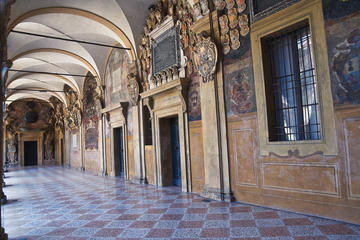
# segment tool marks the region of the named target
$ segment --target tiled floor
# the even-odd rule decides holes
[[[149,185],[138,185],[129,183],[117,178],[93,176],[81,172],[60,167],[47,167],[13,171],[7,173],[5,193],[11,202],[3,207],[3,213],[2,220],[5,225],[5,229],[11,239],[120,239],[255,239],[272,239],[321,240],[325,239],[338,240],[360,239],[360,226],[282,211],[276,211],[271,209],[238,203],[225,203],[204,199],[194,194],[183,193],[173,187],[159,188]]]

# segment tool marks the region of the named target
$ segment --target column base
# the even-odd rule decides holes
[[[85,167],[81,167],[80,169],[81,171],[85,171]]]
[[[3,240],[8,240],[8,236],[5,232],[4,228],[2,226],[0,229],[0,239]]]
[[[201,191],[200,196],[207,198],[208,198],[220,201],[231,202],[235,200],[232,193],[230,192],[226,192],[219,190],[221,189],[210,188],[204,187],[202,193]]]
[[[148,184],[148,182],[146,178],[141,178],[137,177],[133,176],[135,177],[131,180],[132,183],[139,184]]]
[[[3,205],[7,203],[7,196],[3,193],[0,199],[1,201],[1,205]]]

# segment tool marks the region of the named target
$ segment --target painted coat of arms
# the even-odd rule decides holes
[[[344,103],[346,102],[354,104],[360,104],[360,29],[356,29],[349,34],[348,38],[344,41],[338,44],[334,50],[335,54],[332,60],[332,69],[336,77],[337,83],[337,89],[336,94],[338,98],[338,103]]]
[[[203,79],[203,83],[208,82],[213,80],[213,74],[215,73],[217,60],[218,56],[217,49],[215,43],[210,40],[210,37],[206,37],[205,33],[201,33],[199,38],[200,42],[196,45],[192,55],[195,65],[196,69],[202,77]]]

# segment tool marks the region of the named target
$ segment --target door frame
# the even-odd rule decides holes
[[[187,192],[191,191],[191,167],[189,161],[187,148],[189,150],[187,142],[188,135],[187,120],[187,114],[183,110],[182,105],[177,106],[169,107],[170,108],[154,111],[155,123],[155,141],[156,151],[155,168],[156,182],[158,186],[163,186],[163,180],[161,152],[160,119],[165,118],[178,117],[179,133],[180,156],[181,178],[181,187],[182,191]]]
[[[118,176],[117,173],[118,172],[115,166],[115,161],[118,159],[115,159],[114,144],[115,144],[114,137],[114,132],[116,128],[122,128],[123,134],[122,133],[123,141],[123,145],[124,151],[123,151],[124,171],[124,177],[125,179],[129,179],[129,172],[128,151],[128,144],[127,137],[128,139],[127,130],[127,125],[125,121],[117,121],[115,122],[111,122],[110,125],[110,142],[111,172],[111,176]]]
[[[20,146],[19,153],[19,164],[20,166],[24,166],[24,142],[27,141],[36,141],[37,143],[37,165],[39,166],[43,165],[43,135],[44,131],[39,131],[41,132],[20,132],[19,135],[19,142]]]
[[[120,143],[120,141],[116,143],[115,140],[117,137],[118,139],[120,135],[120,131],[122,132],[121,137],[122,135],[122,142],[121,140],[123,150],[123,154],[122,158],[123,162],[123,177],[125,177],[126,168],[125,165],[125,145],[124,141],[125,139],[124,135],[124,131],[123,127],[119,126],[121,127],[112,127],[113,145],[113,149],[114,167],[113,169],[115,177],[116,176],[121,176],[121,164],[117,164],[117,161],[121,160],[119,158],[121,153],[119,151],[118,155],[119,154],[118,156],[114,156],[116,155],[115,147],[114,149],[115,143],[117,147]],[[114,133],[118,131],[119,131],[119,133]],[[119,136],[116,136],[117,135]]]
[[[38,142],[36,141],[24,141],[24,161],[24,166],[28,167],[29,166],[37,166],[38,164],[37,150],[37,146]],[[35,159],[27,159],[29,160],[27,161],[31,160],[30,165],[29,162],[28,162],[28,165],[25,165],[25,157],[29,157],[28,158],[30,157],[28,156],[33,154],[36,154],[36,159],[34,158]],[[25,149],[25,145],[26,145],[25,143],[30,143],[32,144],[26,148],[28,149]],[[32,145],[35,144],[36,146],[36,148],[34,152],[32,150],[33,146]],[[33,163],[32,160],[35,160],[36,161],[34,165]],[[25,153],[27,153],[27,151],[29,151],[30,149],[30,153],[26,154]]]
[[[149,90],[140,94],[143,104],[148,107],[152,119],[153,155],[153,160],[155,184],[157,186],[163,186],[162,182],[161,161],[160,130],[160,119],[173,116],[178,116],[179,126],[180,159],[181,167],[181,188],[183,192],[192,192],[191,166],[190,162],[189,133],[189,127],[186,101],[187,97],[187,91],[188,79],[184,78],[179,78],[170,81],[164,85]],[[144,157],[145,145],[144,147],[143,128],[141,128],[142,134],[141,132],[142,161],[145,162]],[[141,114],[140,121],[141,121],[140,128],[142,125],[142,121],[143,115],[140,107]]]

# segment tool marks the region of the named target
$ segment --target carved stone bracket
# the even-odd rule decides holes
[[[185,99],[187,99],[187,94],[188,82],[184,82],[186,83],[183,85],[177,86],[178,92],[179,90],[179,95],[181,100],[183,113],[185,113],[187,110],[187,104]]]
[[[120,102],[120,109],[122,116],[126,123],[127,118],[126,115],[127,117],[127,112],[129,104],[128,102]]]
[[[153,98],[152,97],[148,97],[143,100],[143,104],[147,107],[150,113],[154,112],[153,111],[154,106],[153,102]]]

